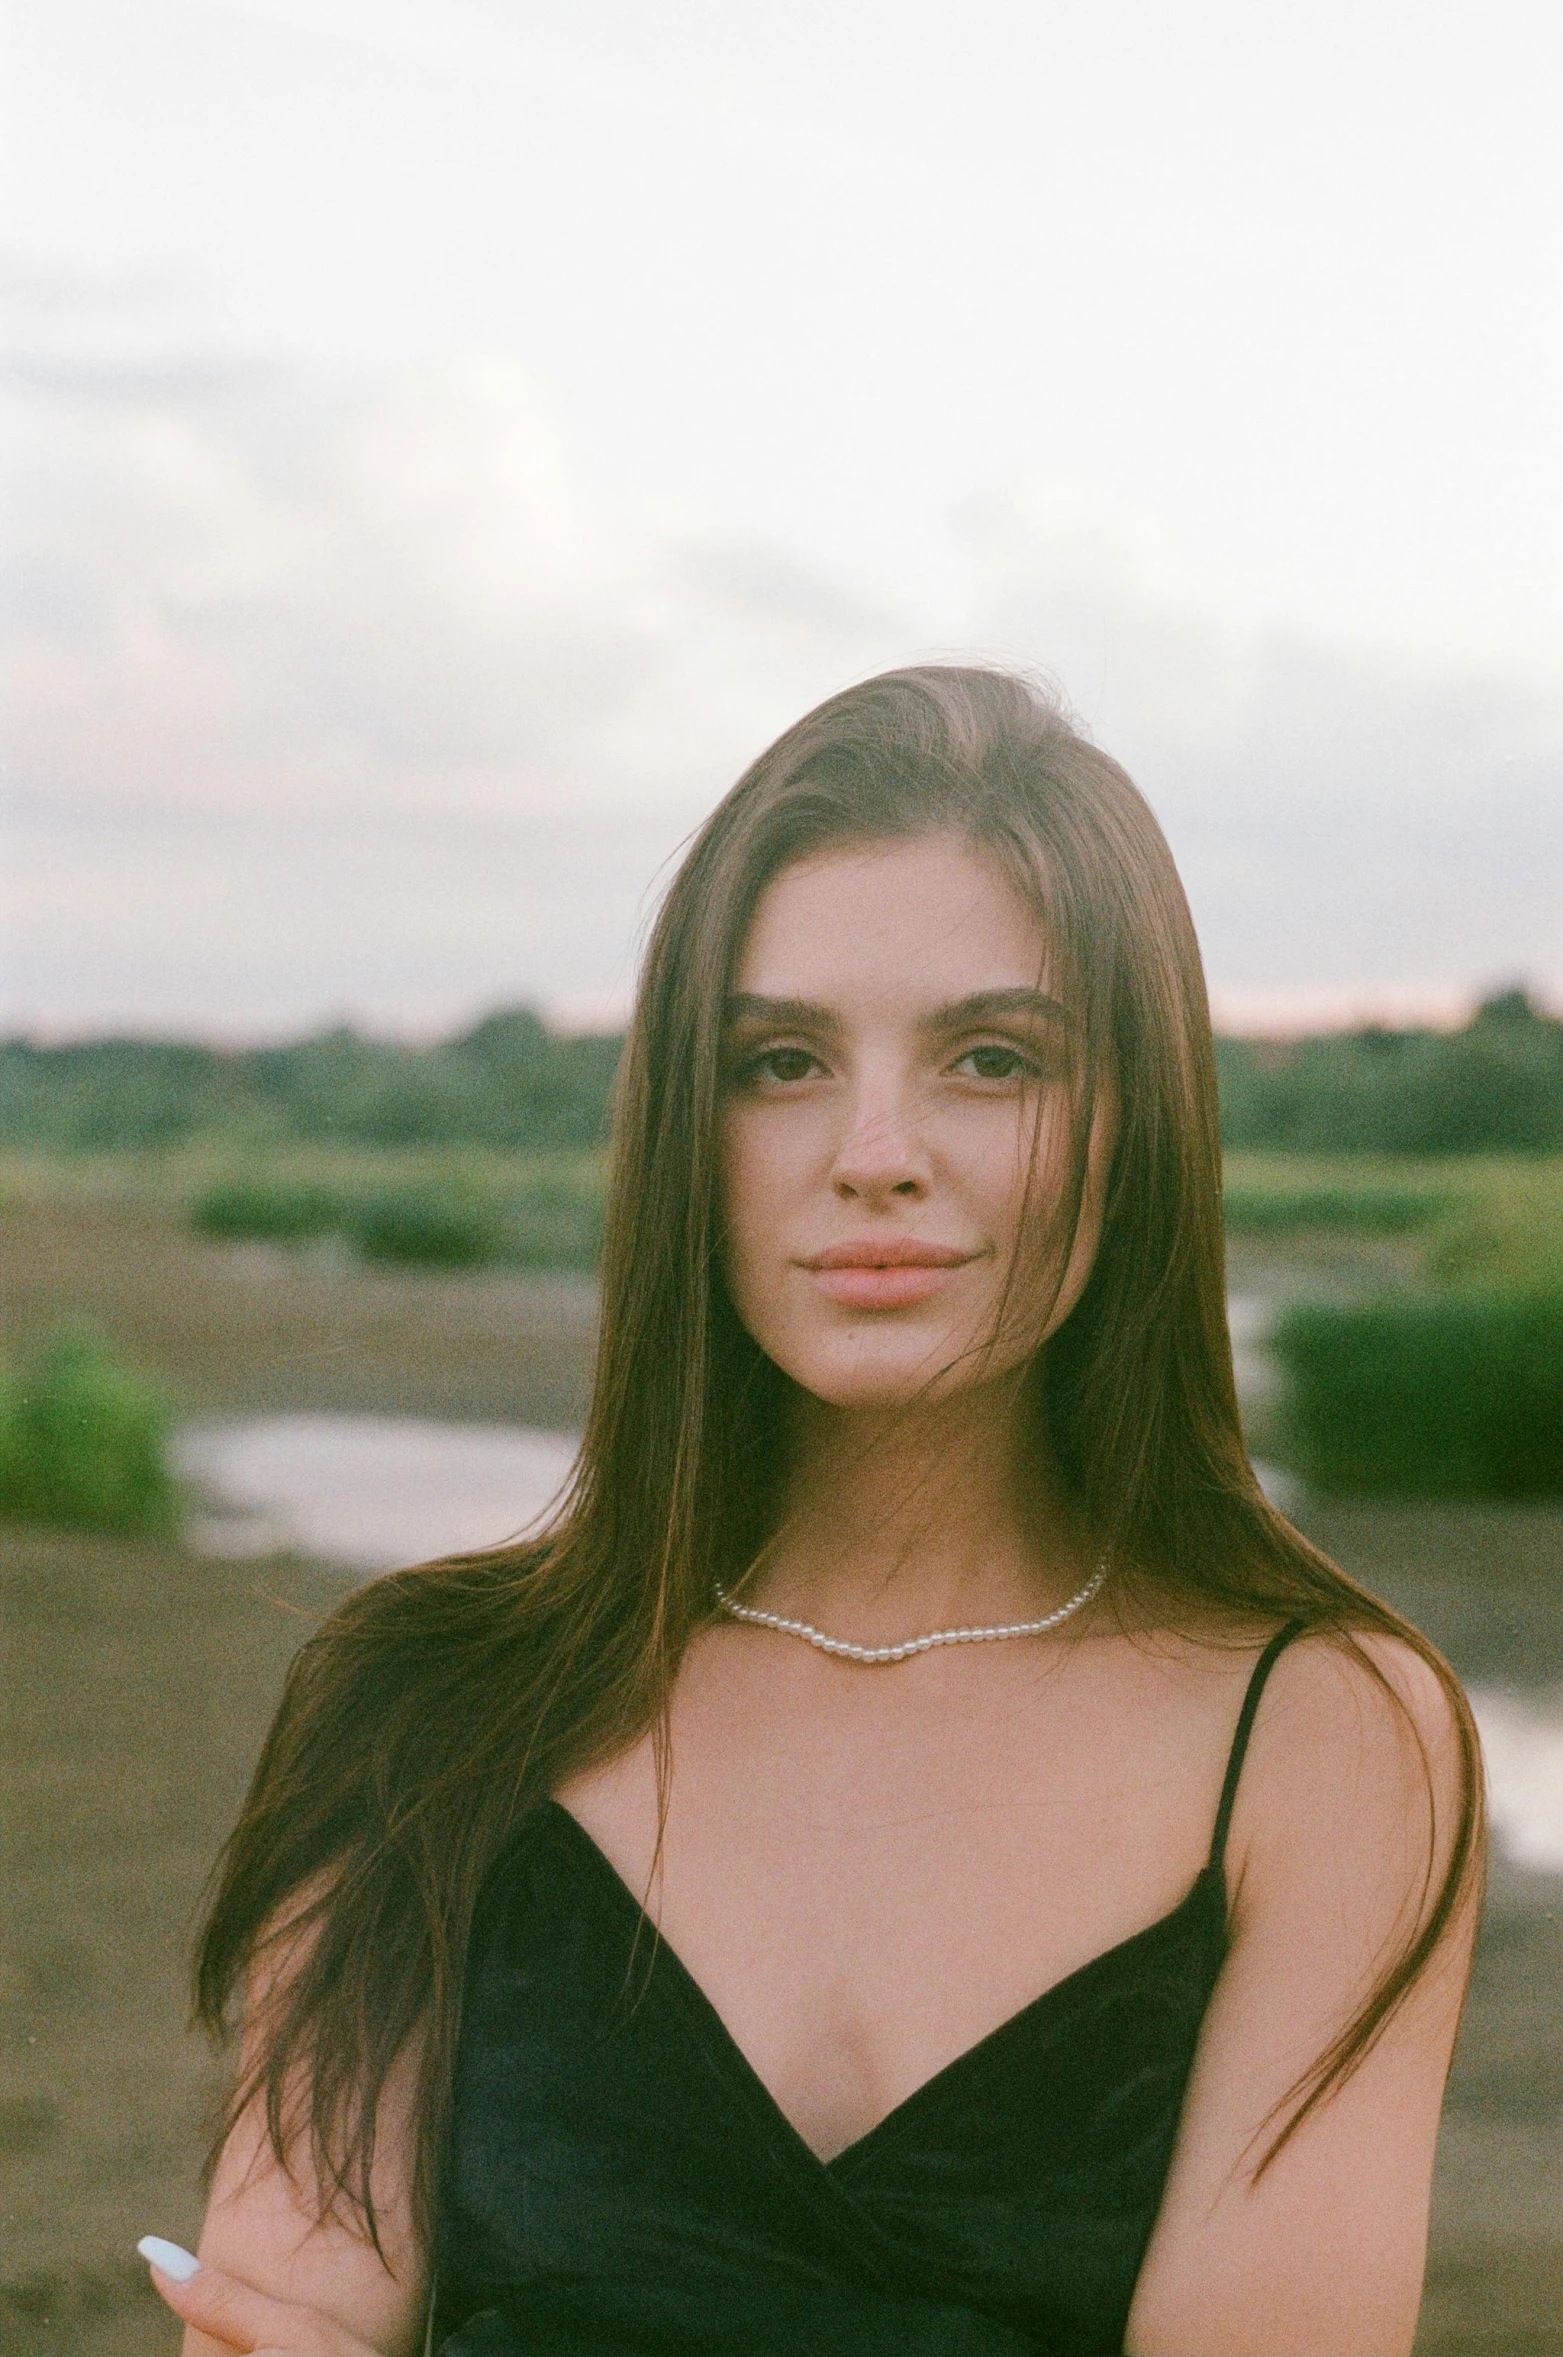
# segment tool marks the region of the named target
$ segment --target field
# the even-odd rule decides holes
[[[131,2250],[147,2230],[189,2239],[200,2216],[196,2166],[215,2067],[183,2029],[178,1969],[189,1924],[294,1644],[340,1590],[339,1576],[293,1559],[240,1566],[202,1562],[176,1546],[9,1529],[0,1533],[3,1572],[6,1945],[4,2075],[0,2093],[0,2357],[166,2357],[177,2344]],[[590,1285],[570,1275],[370,1269],[338,1255],[218,1242],[192,1234],[157,1170],[10,1164],[0,1202],[0,1339],[7,1349],[69,1316],[89,1319],[188,1413],[326,1408],[570,1426],[581,1412],[593,1333]],[[1421,2357],[1563,2357],[1563,1877],[1497,1871],[1444,2129]],[[1426,1626],[1468,1678],[1563,1694],[1563,1501],[1521,1506],[1313,1505],[1302,1516],[1312,1536]],[[1239,1275],[1259,1289],[1353,1292],[1422,1281],[1433,1228],[1249,1233],[1234,1240]],[[1314,1165],[1285,1185],[1324,1184]]]
[[[478,1272],[366,1268],[336,1249],[222,1242],[190,1231],[179,1179],[199,1177],[117,1159],[109,1165],[0,1164],[0,1350],[9,1353],[68,1318],[102,1331],[128,1363],[163,1386],[183,1414],[284,1410],[354,1410],[571,1428],[583,1412],[593,1324],[590,1279],[572,1272],[538,1273],[502,1268]]]
[[[1421,1280],[1448,1287],[1529,1285],[1563,1278],[1563,1157],[1553,1155],[1475,1155],[1429,1159],[1232,1152],[1224,1160],[1228,1223],[1233,1238],[1291,1241],[1308,1237],[1402,1240],[1406,1270]]]

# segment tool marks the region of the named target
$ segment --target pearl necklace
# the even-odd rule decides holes
[[[718,1583],[714,1586],[717,1603],[724,1612],[736,1620],[800,1638],[826,1654],[866,1664],[893,1663],[944,1645],[1038,1635],[1059,1625],[1093,1599],[1105,1581],[1108,1565],[1104,1558],[1084,1587],[1063,1605],[1041,1619],[1012,1624],[954,1628],[927,1633],[892,1646],[868,1647],[829,1636],[809,1623],[738,1604]]]

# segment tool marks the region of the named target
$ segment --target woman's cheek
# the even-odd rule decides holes
[[[1045,1127],[1039,1134],[1033,1110],[1019,1110],[1013,1101],[998,1100],[964,1108],[960,1117],[944,1124],[934,1159],[947,1182],[953,1185],[995,1246],[1012,1245],[1036,1191],[1049,1183],[1044,1172],[1050,1146]]]

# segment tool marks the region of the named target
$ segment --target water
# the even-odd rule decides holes
[[[1232,1345],[1234,1373],[1238,1392],[1246,1410],[1272,1404],[1280,1388],[1279,1370],[1267,1345],[1278,1309],[1274,1295],[1260,1292],[1233,1292],[1227,1299],[1228,1325]]]
[[[1474,1689],[1470,1696],[1480,1732],[1487,1769],[1492,1826],[1497,1846],[1515,1865],[1537,1871],[1563,1875],[1563,1694],[1528,1697],[1498,1690]]]
[[[211,1554],[235,1556],[293,1548],[361,1575],[454,1552],[491,1546],[543,1521],[568,1478],[578,1445],[576,1435],[519,1428],[447,1424],[407,1417],[297,1414],[184,1427],[175,1444],[179,1469],[208,1502],[190,1528],[192,1543]],[[1514,1865],[1563,1875],[1563,1695],[1485,1688],[1471,1694],[1486,1753],[1494,1829],[1500,1846]]]
[[[570,1474],[578,1445],[576,1435],[507,1427],[436,1423],[412,1417],[298,1414],[185,1427],[176,1438],[178,1470],[212,1502],[189,1529],[192,1543],[212,1555],[243,1556],[291,1548],[360,1573],[375,1572],[439,1555],[488,1547],[518,1534],[543,1518]]]

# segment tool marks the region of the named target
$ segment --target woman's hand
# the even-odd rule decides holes
[[[321,2311],[270,2297],[239,2277],[195,2260],[177,2247],[149,2237],[139,2248],[149,2264],[154,2286],[168,2305],[186,2324],[243,2357],[382,2357],[378,2352]]]

